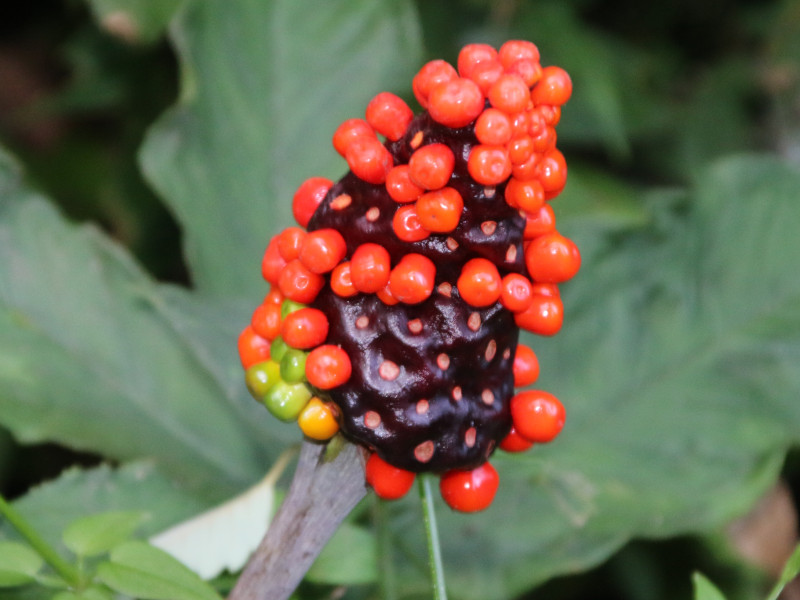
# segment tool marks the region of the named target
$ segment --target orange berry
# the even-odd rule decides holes
[[[281,323],[281,305],[268,302],[264,302],[255,309],[251,319],[251,325],[256,333],[260,336],[271,341],[277,337],[280,333]]]
[[[522,344],[518,344],[514,358],[513,365],[514,387],[524,387],[533,384],[538,378],[540,369],[538,360],[533,350],[529,347]]]
[[[478,117],[484,108],[484,96],[477,84],[469,79],[459,78],[436,85],[431,91],[428,98],[428,111],[432,118],[437,122],[448,127],[455,128],[465,127]]]
[[[520,135],[511,141],[506,145],[513,170],[513,165],[517,165],[525,163],[534,153],[534,143],[532,138],[527,135]]]
[[[306,236],[306,231],[298,227],[288,227],[281,232],[277,237],[277,242],[278,250],[281,256],[287,263],[292,260],[298,258]]]
[[[365,468],[365,475],[366,481],[373,489],[377,496],[385,500],[395,500],[404,496],[411,488],[415,480],[415,473],[394,466],[381,459],[377,454],[372,453],[367,461]]]
[[[531,42],[522,40],[509,40],[500,47],[498,53],[498,57],[504,68],[508,69],[517,61],[523,59],[538,61],[540,60],[540,53],[537,46]]]
[[[483,94],[486,95],[493,84],[504,74],[504,69],[498,60],[487,60],[479,63],[473,67],[468,78],[476,83]]]
[[[532,88],[539,80],[542,74],[542,67],[538,60],[524,59],[519,59],[510,65],[506,70],[507,73],[517,75],[521,77],[528,88]]]
[[[579,250],[573,242],[556,231],[536,237],[528,244],[525,250],[525,260],[528,271],[534,281],[544,283],[558,283],[569,280],[578,272],[581,262]]]
[[[352,366],[348,355],[341,347],[329,344],[315,347],[307,356],[305,370],[307,379],[311,385],[319,389],[328,390],[343,384],[349,379],[352,371]]]
[[[418,219],[421,225],[429,232],[444,233],[452,231],[458,226],[464,206],[462,196],[453,188],[444,186],[444,188],[426,193],[420,196],[415,205]]]
[[[292,207],[293,215],[298,224],[303,227],[307,227],[309,221],[333,184],[332,180],[322,177],[311,177],[301,184],[293,196]]]
[[[376,292],[376,296],[387,306],[393,306],[401,302],[393,295],[388,283],[385,286]]]
[[[261,265],[262,275],[266,281],[273,285],[277,285],[280,274],[288,262],[282,258],[278,249],[278,242],[277,235],[270,240],[263,257]]]
[[[488,108],[481,113],[475,124],[475,133],[478,140],[481,144],[488,145],[501,145],[507,143],[511,138],[512,132],[511,125],[511,121],[508,115],[502,111],[495,108]]]
[[[567,176],[567,165],[562,153],[555,149],[547,152],[538,163],[536,168],[537,176],[547,196],[552,197],[558,194],[565,187]]]
[[[310,271],[302,264],[300,260],[296,259],[289,262],[281,271],[278,281],[278,285],[281,292],[285,297],[296,302],[307,304],[312,303],[324,285],[325,281],[323,277]]]
[[[550,393],[539,390],[525,390],[512,397],[510,404],[513,425],[518,434],[535,443],[545,443],[554,439],[561,431],[565,422],[565,410],[560,401]]]
[[[387,175],[393,166],[393,157],[387,149],[377,138],[360,137],[355,139],[349,144],[345,156],[349,167],[356,176],[369,183],[376,184],[384,183]]]
[[[512,425],[511,429],[504,439],[500,442],[499,446],[503,451],[511,453],[523,452],[531,448],[534,444],[534,443],[521,436]]]
[[[392,168],[387,175],[385,184],[389,196],[395,201],[399,203],[406,203],[413,202],[425,191],[411,179],[409,165],[399,165]]]
[[[572,92],[572,83],[570,78],[566,71],[559,67],[555,66],[548,66],[543,69],[541,78],[531,92],[531,98],[535,105],[539,105],[543,104],[560,106],[566,103],[570,97]]]
[[[251,325],[248,325],[240,334],[238,338],[238,351],[242,366],[246,369],[255,364],[269,360],[270,356],[270,348],[271,342],[257,334]]]
[[[530,240],[542,235],[555,231],[556,221],[554,212],[552,208],[549,204],[543,204],[537,211],[529,212],[526,216],[526,223],[523,235],[524,240]]]
[[[560,330],[563,323],[563,304],[559,296],[548,296],[541,294],[534,294],[531,304],[527,310],[513,314],[517,327],[538,335],[549,336],[555,335]]]
[[[517,113],[525,109],[530,99],[530,91],[524,80],[520,76],[513,74],[504,74],[492,85],[488,92],[487,96],[491,105],[496,108],[509,114]]]
[[[546,125],[530,135],[533,145],[534,151],[538,153],[543,153],[554,149],[557,141],[557,134],[554,127]]]
[[[283,295],[277,287],[271,286],[269,293],[265,297],[263,302],[266,304],[281,304],[284,299]]]
[[[535,213],[545,204],[544,191],[538,180],[532,180],[520,181],[515,177],[511,177],[505,189],[505,199],[510,206],[521,209],[529,213]]]
[[[494,303],[499,299],[501,292],[501,278],[496,266],[489,260],[482,258],[474,258],[466,262],[457,281],[457,286],[460,296],[466,303],[476,307],[486,307]]]
[[[468,170],[471,177],[477,182],[484,185],[497,185],[504,182],[512,173],[512,165],[507,150],[502,146],[481,145],[473,146],[468,159]]]
[[[368,104],[366,108],[366,120],[373,129],[391,141],[397,141],[404,135],[413,117],[413,113],[409,106],[400,98],[394,94],[387,92],[383,92],[376,95]]]
[[[389,290],[394,298],[407,304],[416,304],[424,301],[430,296],[434,288],[436,269],[434,262],[421,254],[411,253],[404,256],[392,270],[389,281]]]
[[[457,61],[458,74],[462,77],[469,77],[475,67],[481,62],[497,60],[498,54],[495,48],[487,44],[476,43],[466,45],[460,50]]]
[[[484,510],[491,505],[499,486],[499,475],[490,463],[486,462],[471,470],[464,470],[456,469],[445,472],[440,478],[440,491],[444,500],[452,509],[462,512],[475,512]]]
[[[511,273],[502,278],[500,300],[502,305],[507,309],[513,312],[523,312],[529,307],[532,301],[532,285],[530,281],[522,275],[515,273]]]
[[[369,139],[377,139],[371,126],[363,119],[352,118],[346,120],[338,127],[334,133],[332,141],[334,147],[341,156],[345,157],[348,149],[354,140],[366,138]]]
[[[413,242],[420,241],[429,237],[430,231],[423,227],[419,219],[417,212],[416,204],[412,205],[406,205],[398,208],[393,218],[393,230],[399,239],[406,242]]]
[[[352,283],[350,268],[350,262],[346,261],[339,264],[332,270],[330,284],[332,289],[339,297],[350,297],[356,295],[358,292]]]
[[[512,177],[521,181],[527,181],[535,179],[537,175],[537,171],[536,169],[541,156],[534,152],[524,163],[518,164],[512,163]]]
[[[323,343],[328,336],[329,324],[326,316],[320,309],[305,307],[289,313],[284,319],[280,329],[283,340],[290,347],[303,350],[315,347]]]
[[[413,79],[412,84],[412,88],[415,96],[420,105],[424,108],[428,107],[428,96],[431,90],[437,85],[457,78],[458,74],[453,66],[443,60],[433,60],[423,66]]]
[[[378,244],[372,243],[366,243],[359,246],[352,255],[350,265],[351,280],[354,286],[358,291],[366,293],[374,293],[388,284],[390,273],[390,256],[386,248]]]
[[[409,174],[413,183],[427,190],[436,190],[444,187],[449,181],[454,169],[455,159],[453,152],[446,144],[435,143],[418,148],[411,156],[408,165],[410,170]]]
[[[338,410],[335,404],[328,402],[323,402],[320,398],[315,396],[310,399],[298,417],[298,425],[305,436],[318,441],[324,441],[329,439],[335,435],[339,430],[339,425],[337,419]]]
[[[299,256],[300,261],[311,271],[318,274],[330,272],[345,256],[347,251],[346,241],[336,229],[327,228],[309,232],[306,236],[305,241]]]

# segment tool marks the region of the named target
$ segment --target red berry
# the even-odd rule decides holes
[[[366,481],[380,498],[387,500],[394,500],[403,497],[411,488],[415,480],[415,473],[395,467],[381,459],[377,454],[372,453],[367,461],[365,468]]]
[[[520,76],[513,74],[504,74],[492,85],[488,92],[487,96],[491,105],[500,110],[509,114],[517,113],[524,110],[530,100],[530,91],[524,80]]]
[[[388,284],[390,273],[390,256],[386,248],[378,244],[372,243],[365,243],[358,247],[352,255],[350,263],[350,275],[352,283],[358,291],[366,293],[374,293]]]
[[[496,61],[498,56],[497,52],[491,45],[476,43],[466,45],[460,50],[457,62],[458,72],[461,77],[469,77],[477,65],[483,62],[490,61]]]
[[[533,350],[529,347],[522,344],[518,344],[514,358],[513,367],[514,383],[515,387],[525,387],[534,383],[538,378],[540,369],[538,360]]]
[[[271,341],[280,334],[281,318],[281,305],[266,301],[258,306],[254,312],[251,321],[251,326],[258,335]]]
[[[524,164],[534,153],[534,144],[532,138],[525,134],[517,134],[517,136],[506,145],[513,170],[513,165],[517,165]]]
[[[571,95],[572,89],[572,83],[568,74],[562,68],[555,66],[548,66],[543,69],[541,78],[531,92],[531,98],[535,105],[562,105],[566,103]]]
[[[345,383],[350,377],[352,370],[351,362],[348,355],[341,347],[329,344],[325,344],[314,348],[307,356],[305,368],[306,377],[311,385],[319,389],[329,390]]]
[[[545,443],[554,439],[563,428],[565,420],[565,410],[560,401],[550,393],[539,390],[525,390],[512,397],[510,405],[513,424],[516,431],[527,440],[537,443]]]
[[[326,340],[329,328],[328,319],[323,312],[315,308],[305,307],[289,313],[285,318],[281,326],[281,337],[288,346],[299,349],[309,349],[320,345]]]
[[[347,150],[354,141],[358,139],[377,139],[371,126],[363,119],[352,118],[346,120],[338,127],[334,133],[332,141],[334,147],[341,156],[346,157]]]
[[[318,274],[330,272],[345,256],[347,249],[345,240],[336,229],[327,228],[313,231],[307,234],[298,259],[311,271]]]
[[[542,68],[538,60],[524,59],[519,59],[510,65],[506,70],[506,72],[520,76],[528,87],[531,88],[538,82],[542,74]]]
[[[294,217],[300,226],[307,227],[308,223],[316,210],[333,184],[332,180],[322,177],[311,177],[301,184],[293,196],[292,208]]]
[[[409,106],[400,98],[394,94],[387,92],[382,92],[375,96],[368,104],[366,110],[366,120],[376,131],[392,141],[397,141],[404,135],[414,115]]]
[[[556,222],[554,212],[552,208],[549,204],[543,204],[537,211],[526,214],[526,223],[523,235],[523,240],[530,240],[542,235],[555,231]]]
[[[454,230],[459,223],[464,206],[461,195],[453,188],[446,187],[441,189],[425,193],[419,197],[415,205],[417,217],[422,227],[429,232],[446,233]]]
[[[395,201],[399,203],[405,203],[414,202],[425,190],[412,180],[409,165],[399,165],[392,168],[387,175],[385,184],[389,196]]]
[[[514,314],[515,323],[521,328],[537,335],[552,336],[559,332],[563,323],[563,304],[560,297],[549,297],[542,294],[534,294],[531,304],[528,309],[523,312]]]
[[[555,148],[545,153],[536,166],[537,177],[541,183],[548,199],[553,197],[562,191],[565,186],[567,177],[567,165],[562,153]]]
[[[507,143],[512,137],[511,120],[507,114],[495,108],[488,108],[481,113],[475,124],[475,133],[478,140],[481,144],[488,145],[501,145]]]
[[[431,90],[437,85],[457,78],[458,74],[453,66],[443,60],[433,60],[422,67],[412,81],[412,87],[415,97],[423,108],[427,108],[428,104],[428,96]]]
[[[389,291],[394,298],[407,304],[417,304],[427,299],[431,294],[434,288],[436,269],[434,262],[421,254],[411,253],[404,256],[392,270],[389,281]]]
[[[252,326],[248,325],[240,334],[238,340],[238,351],[242,365],[246,369],[255,364],[269,360],[270,356],[270,341],[256,334]]]
[[[527,213],[535,213],[545,204],[544,191],[538,180],[528,180],[522,181],[513,176],[509,180],[505,190],[505,198],[509,205],[513,207],[522,209]]]
[[[454,169],[455,159],[453,152],[446,144],[436,143],[418,148],[411,156],[408,165],[410,170],[409,174],[412,182],[426,190],[436,190],[444,187],[449,181]]]
[[[448,127],[455,128],[465,127],[478,117],[484,108],[484,96],[477,84],[468,79],[459,78],[435,85],[428,96],[428,110],[432,118],[439,123]]]
[[[393,218],[393,230],[399,239],[406,242],[413,242],[420,241],[429,237],[430,231],[421,225],[417,209],[416,204],[399,207]]]
[[[474,258],[465,263],[457,282],[457,286],[460,296],[467,304],[477,307],[485,307],[494,303],[499,299],[501,292],[501,279],[496,266],[489,260],[482,258]]]
[[[569,280],[578,272],[581,262],[579,250],[573,242],[556,231],[536,237],[528,243],[525,253],[525,260],[528,271],[534,281],[544,283],[558,283]]]
[[[485,96],[493,84],[504,74],[504,69],[498,60],[487,60],[481,62],[474,66],[468,78],[476,83]]]
[[[277,285],[280,274],[287,263],[281,256],[278,247],[278,239],[276,235],[270,241],[265,251],[261,265],[262,275],[266,281],[273,285]]]
[[[482,465],[469,471],[461,470],[451,470],[442,475],[440,481],[440,491],[444,500],[452,509],[463,512],[475,512],[483,510],[489,507],[493,500],[499,485],[499,477],[496,470],[487,462]]]
[[[506,148],[502,146],[476,145],[471,149],[468,161],[468,170],[471,177],[480,184],[487,185],[497,185],[504,182],[512,173],[512,165]]]
[[[350,262],[346,261],[341,263],[334,268],[331,274],[330,284],[333,291],[340,297],[350,297],[355,295],[359,292],[352,283],[350,268]]]
[[[500,300],[502,305],[507,309],[513,312],[523,312],[531,305],[533,292],[531,283],[525,276],[515,273],[511,273],[502,278]]]
[[[345,156],[349,167],[356,176],[369,183],[376,184],[384,183],[387,175],[393,166],[393,157],[387,149],[377,138],[359,137],[351,142],[348,147]]]
[[[288,262],[298,258],[306,236],[306,231],[298,227],[288,227],[281,232],[277,237],[277,246],[280,254],[284,261]]]
[[[281,292],[285,297],[296,302],[307,304],[312,303],[324,285],[325,281],[323,277],[310,271],[302,264],[300,260],[296,259],[289,262],[281,271],[278,281],[278,285]]]
[[[529,41],[517,40],[509,40],[500,47],[498,53],[498,57],[504,68],[509,69],[517,60],[525,59],[539,62],[540,54],[536,45]]]
[[[276,304],[280,305],[284,299],[283,295],[277,287],[272,287],[271,285],[269,293],[265,297],[263,302],[266,304]]]
[[[500,442],[499,446],[503,451],[511,453],[516,453],[525,451],[531,448],[534,444],[532,441],[528,440],[520,435],[512,425],[511,430],[504,439]]]

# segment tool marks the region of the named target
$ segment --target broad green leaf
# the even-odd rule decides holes
[[[182,489],[164,475],[151,463],[134,463],[112,469],[106,465],[87,470],[72,468],[56,479],[33,488],[26,495],[14,502],[14,507],[29,522],[34,524],[38,533],[49,543],[59,549],[63,548],[62,534],[75,520],[110,511],[144,513],[148,516],[141,524],[139,531],[144,535],[150,535],[207,508],[208,504],[201,498]],[[0,537],[18,538],[16,532],[5,523],[0,522]]]
[[[291,204],[294,191],[307,177],[321,175],[336,178],[346,170],[345,164],[329,143],[336,126],[346,118],[361,117],[369,99],[382,90],[406,92],[419,61],[420,41],[415,10],[409,0],[333,0],[321,3],[308,0],[240,0],[236,2],[193,2],[181,15],[173,29],[182,69],[182,95],[180,103],[152,128],[140,153],[145,175],[171,207],[184,227],[186,253],[198,288],[219,295],[264,294],[259,272],[260,259],[269,236],[292,221]]]
[[[113,600],[114,596],[108,589],[98,586],[92,586],[79,592],[65,591],[57,594],[50,600]]]
[[[0,541],[0,588],[17,586],[32,582],[44,563],[43,559],[33,550],[28,546],[21,543],[9,541]]]
[[[441,509],[439,524],[452,596],[461,599],[512,598],[547,578],[596,565],[632,537],[658,537],[710,530],[745,512],[776,479],[788,447],[800,440],[800,279],[796,275],[796,257],[800,255],[799,171],[769,158],[747,156],[723,161],[706,170],[671,223],[658,223],[624,237],[583,265],[576,279],[562,287],[566,317],[563,331],[554,338],[523,337],[539,355],[542,376],[536,386],[554,392],[567,406],[567,425],[558,440],[519,455],[498,454],[491,460],[500,473],[500,489],[492,507],[484,513],[468,516]],[[408,514],[392,521],[399,541],[424,556],[423,534],[413,501],[408,503]],[[419,569],[401,572],[400,581],[413,581],[425,574]]]
[[[374,534],[361,527],[348,523],[343,523],[325,547],[308,572],[306,578],[312,582],[330,585],[354,585],[372,583],[378,579],[378,549]]]
[[[109,551],[114,547],[127,540],[142,522],[145,516],[142,512],[134,511],[118,511],[114,512],[106,512],[82,517],[71,523],[64,531],[62,538],[66,547],[80,557],[92,557]]]
[[[135,44],[146,44],[155,42],[161,38],[169,22],[183,2],[183,0],[86,0],[93,14],[99,25],[109,33],[127,42]]]
[[[99,564],[97,568],[97,579],[119,592],[144,600],[221,600],[220,596],[194,573],[165,552],[143,542],[127,542],[111,552],[110,561]]]
[[[694,600],[725,600],[725,596],[721,592],[713,583],[700,573],[694,573],[692,579],[694,590]]]
[[[221,498],[261,476],[258,446],[241,417],[234,414],[217,382],[198,360],[195,350],[175,333],[157,307],[162,303],[158,286],[117,246],[92,227],[77,227],[66,222],[45,200],[22,185],[11,160],[0,160],[0,331],[0,421],[25,443],[49,440],[123,460],[152,456],[174,478],[197,486],[212,481]]]

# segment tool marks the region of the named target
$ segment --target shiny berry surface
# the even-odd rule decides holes
[[[484,510],[491,505],[499,486],[499,476],[493,466],[487,462],[482,465],[471,470],[454,470],[443,474],[440,480],[440,489],[443,499],[452,509],[462,512],[476,512]]]

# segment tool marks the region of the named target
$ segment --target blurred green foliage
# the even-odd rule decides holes
[[[261,293],[257,256],[268,236],[289,223],[291,191],[309,175],[339,176],[345,168],[327,142],[336,123],[360,113],[372,94],[386,88],[409,97],[410,77],[426,58],[454,60],[463,43],[521,38],[536,41],[545,62],[565,67],[576,87],[559,126],[559,145],[570,162],[570,184],[555,206],[561,228],[580,243],[586,267],[564,292],[569,317],[559,340],[528,340],[543,360],[543,384],[566,398],[571,421],[563,441],[528,458],[499,458],[504,488],[488,518],[443,515],[444,544],[453,598],[596,598],[650,600],[692,597],[691,572],[701,569],[731,600],[763,597],[770,578],[735,554],[723,533],[726,522],[745,513],[781,474],[798,493],[800,473],[794,454],[799,430],[800,297],[796,275],[800,148],[800,6],[799,0],[612,1],[455,0],[450,2],[339,0],[310,8],[300,1],[49,0],[6,7],[0,21],[0,141],[16,158],[2,153],[0,167],[0,421],[13,435],[0,430],[0,488],[19,497],[17,505],[53,539],[75,517],[110,510],[150,510],[153,531],[218,501],[255,480],[297,435],[263,416],[242,390],[235,358],[235,335]],[[386,510],[396,598],[427,598],[418,507],[406,500]],[[328,577],[337,567],[325,562],[299,592],[304,599],[332,597],[349,582],[346,598],[374,598],[379,587]],[[370,516],[362,510],[354,536],[369,535]],[[65,475],[24,495],[30,487],[75,464]]]

